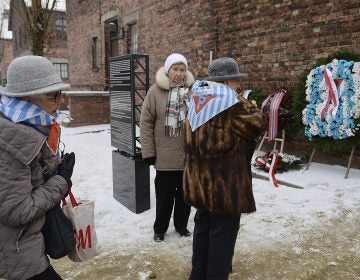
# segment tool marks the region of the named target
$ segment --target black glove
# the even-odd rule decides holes
[[[57,171],[57,175],[59,175],[63,177],[67,182],[69,186],[69,189],[72,185],[71,178],[72,175],[75,162],[75,155],[73,152],[69,154],[67,153],[65,154],[60,165],[58,165]]]
[[[145,163],[150,166],[151,165],[155,165],[156,159],[156,157],[151,157],[147,158],[144,158]]]

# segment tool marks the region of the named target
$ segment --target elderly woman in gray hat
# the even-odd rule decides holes
[[[61,90],[69,89],[69,85],[63,83],[51,62],[47,58],[36,56],[25,56],[14,59],[8,67],[7,84],[0,92],[0,232],[0,278],[11,279],[61,279],[50,264],[47,256],[44,251],[44,239],[41,231],[44,224],[46,212],[60,202],[71,186],[71,178],[75,161],[75,153],[65,154],[61,163],[58,150],[60,131],[58,120],[58,111],[61,98]]]
[[[244,74],[240,72],[237,62],[233,58],[225,57],[212,61],[208,68],[209,75],[205,81],[196,81],[192,88],[193,95],[191,96],[187,121],[185,127],[185,151],[184,190],[185,200],[197,209],[195,216],[195,225],[193,237],[193,250],[191,280],[227,280],[229,274],[240,222],[241,213],[248,213],[256,211],[252,187],[251,168],[250,161],[255,148],[254,141],[263,132],[264,126],[262,114],[258,108],[247,100],[237,95],[236,91]]]

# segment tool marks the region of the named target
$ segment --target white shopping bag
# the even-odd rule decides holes
[[[63,210],[65,214],[71,221],[74,229],[76,244],[75,250],[68,255],[69,259],[73,261],[78,262],[86,261],[91,259],[97,255],[97,239],[95,230],[94,219],[94,201],[89,201],[89,200],[77,202],[74,197],[71,191],[69,191],[70,202],[63,206]]]

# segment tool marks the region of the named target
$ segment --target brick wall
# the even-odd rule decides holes
[[[66,92],[65,95],[66,95],[71,119],[70,126],[74,127],[86,125],[101,124],[109,123],[110,121],[109,96],[108,92],[80,92],[82,93],[74,92]]]
[[[231,56],[237,59],[249,74],[243,83],[244,87],[250,85],[268,91],[281,87],[289,89],[294,88],[303,70],[308,70],[316,59],[341,50],[360,51],[360,2],[356,0],[333,1],[329,0],[297,0],[293,1],[273,0],[215,0],[211,1],[197,0],[134,1],[106,0],[100,2],[87,0],[75,1],[67,1],[69,36],[68,45],[71,50],[71,82],[74,87],[86,89],[104,86],[105,61],[104,34],[105,22],[111,18],[117,19],[120,27],[125,28],[125,38],[118,40],[118,55],[127,54],[128,28],[122,21],[131,13],[138,12],[138,45],[139,53],[149,54],[150,58],[151,81],[153,82],[155,73],[170,52],[181,52],[188,58],[190,69],[198,79],[206,76],[210,50],[218,56]],[[99,54],[100,66],[99,73],[91,70],[91,35],[99,31],[99,45],[101,49]]]
[[[324,57],[336,51],[349,51],[360,52],[360,2],[355,0],[337,1],[325,0],[317,1],[313,0],[301,1],[262,0],[252,1],[219,1],[225,4],[219,7],[219,14],[223,15],[220,20],[220,30],[218,56],[231,55],[243,64],[249,75],[244,82],[271,92],[276,88],[292,88],[297,84],[299,77],[305,70],[310,71],[312,65],[317,58]]]
[[[68,30],[68,47],[71,52],[69,63],[70,79],[70,83],[72,86],[72,90],[102,90],[103,88],[104,69],[103,48],[103,24],[101,24],[101,10],[98,2],[105,2],[103,1],[98,1],[84,0],[82,1],[66,1]],[[100,71],[95,71],[92,69],[91,48],[91,39],[92,33],[94,37],[98,33],[100,52],[98,58],[100,61]]]
[[[182,0],[146,1],[134,0],[109,0],[99,1],[83,0],[73,1],[67,0],[68,46],[71,51],[70,64],[70,81],[74,89],[99,89],[105,87],[105,38],[104,29],[108,20],[117,19],[119,28],[123,27],[125,31],[125,38],[117,40],[118,55],[128,54],[129,28],[123,21],[131,14],[138,13],[138,53],[149,54],[150,70],[150,82],[154,82],[155,73],[171,52],[181,52],[187,57],[190,69],[198,79],[206,76],[210,50],[218,57],[227,56],[235,57],[249,75],[242,82],[243,89],[251,85],[262,90],[266,93],[278,88],[285,88],[290,92],[296,85],[301,74],[305,71],[310,71],[315,60],[337,51],[349,51],[360,52],[360,2],[356,0],[333,1],[329,0],[256,0],[252,1],[242,0]],[[98,34],[99,42],[99,70],[93,72],[91,62],[91,37]],[[296,142],[287,141],[284,151],[291,151],[291,146],[299,147],[300,143],[308,147],[298,150],[310,154],[312,149],[308,142]],[[343,154],[341,160],[346,163],[348,154]],[[323,154],[319,152],[316,156]]]
[[[70,79],[73,89],[89,90],[93,87],[105,87],[105,53],[104,32],[106,21],[112,18],[118,20],[119,26],[125,29],[125,39],[118,39],[118,55],[128,54],[129,26],[123,23],[124,18],[133,13],[139,12],[138,25],[138,53],[149,54],[150,76],[152,83],[156,72],[170,53],[175,52],[183,53],[188,59],[190,70],[198,77],[206,75],[206,68],[209,61],[209,50],[214,48],[213,40],[216,35],[212,33],[213,26],[216,26],[216,9],[213,9],[209,1],[174,1],[170,0],[164,1],[112,1],[106,0],[99,3],[95,1],[85,0],[81,1],[67,1],[68,39],[68,46],[71,51],[70,66]],[[100,51],[98,58],[100,62],[99,71],[93,72],[91,62],[91,37],[98,33]]]

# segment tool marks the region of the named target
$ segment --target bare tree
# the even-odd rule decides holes
[[[4,19],[4,13],[5,5],[4,2],[0,8],[0,62],[1,62],[4,55],[4,41],[2,40],[4,35],[3,33]],[[0,86],[1,84],[1,79],[0,81]]]
[[[43,56],[46,49],[50,47],[53,37],[53,30],[51,25],[53,22],[54,10],[59,0],[10,0],[10,9],[12,9],[12,13],[16,13],[22,24],[26,32],[28,38],[30,42],[30,48],[33,54],[36,55]]]

